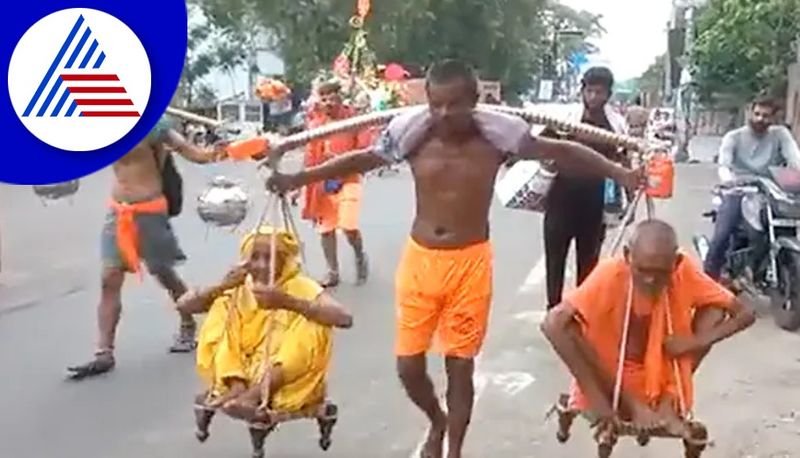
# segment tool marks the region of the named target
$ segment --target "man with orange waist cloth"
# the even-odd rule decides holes
[[[190,143],[172,128],[169,121],[162,118],[147,137],[113,165],[114,178],[108,214],[101,236],[101,254],[102,260],[101,297],[97,312],[99,337],[94,359],[88,363],[68,368],[71,378],[80,379],[109,372],[115,368],[114,347],[117,327],[121,316],[121,292],[126,272],[141,275],[141,262],[176,302],[188,289],[173,267],[186,259],[171,228],[169,218],[179,213],[182,198],[181,179],[173,162],[170,149],[194,163],[207,163],[222,159],[226,154],[221,150],[203,150]],[[181,313],[180,328],[175,340],[169,350],[173,353],[189,353],[194,349],[196,325],[192,315]]]
[[[321,243],[328,270],[327,274],[319,283],[324,287],[336,287],[340,281],[336,230],[341,230],[354,250],[356,262],[357,284],[363,284],[368,278],[368,261],[364,252],[362,235],[358,228],[358,222],[363,189],[362,176],[359,172],[343,177],[307,185],[305,189],[305,203],[301,217],[313,222],[321,236]],[[346,132],[308,143],[304,162],[306,168],[317,166],[348,152],[361,148],[369,142],[366,130],[359,132]],[[312,111],[308,124],[309,129],[322,126],[331,122],[356,116],[356,111],[342,102],[340,82],[330,79],[319,84],[316,89],[317,102],[316,109]]]
[[[689,438],[688,426],[685,421],[693,406],[693,376],[700,363],[713,345],[749,327],[756,319],[732,294],[705,274],[698,263],[679,252],[676,233],[666,222],[650,220],[638,225],[622,256],[601,261],[584,283],[565,297],[564,301],[549,313],[542,326],[543,331],[574,377],[569,407],[586,414],[605,428],[611,427],[619,420],[631,421],[638,430],[649,431],[662,428],[679,437]],[[623,361],[622,384],[619,411],[614,411],[612,401],[628,306],[630,315]]]
[[[493,195],[493,187],[499,167],[512,155],[520,159],[553,159],[564,173],[610,176],[634,189],[640,182],[640,174],[617,165],[588,148],[576,143],[533,137],[524,119],[478,108],[478,81],[474,70],[463,62],[448,60],[431,66],[426,81],[428,106],[411,110],[393,119],[372,147],[339,157],[322,165],[291,175],[273,174],[267,185],[275,191],[283,191],[334,178],[374,170],[391,163],[409,162],[414,177],[417,205],[410,236],[400,262],[395,279],[397,308],[396,339],[397,367],[402,384],[413,403],[424,412],[431,424],[420,454],[421,458],[442,458],[445,434],[448,439],[448,458],[460,458],[474,399],[474,359],[480,351],[487,331],[492,290],[492,249],[489,240],[489,210]],[[426,356],[434,340],[445,357],[447,377],[447,410],[442,410],[426,368]]]

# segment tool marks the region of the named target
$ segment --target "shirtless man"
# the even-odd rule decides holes
[[[659,220],[640,222],[626,248],[624,256],[603,260],[582,285],[565,297],[564,301],[549,313],[542,325],[543,332],[575,378],[570,408],[594,416],[603,429],[613,427],[618,420],[631,421],[639,430],[650,431],[661,428],[676,436],[686,438],[690,434],[682,416],[693,409],[693,375],[711,346],[751,326],[756,318],[734,296],[704,273],[699,265],[679,252],[676,234],[671,226]],[[627,297],[632,299],[631,319],[625,355],[620,411],[615,413],[612,403]],[[681,385],[677,384],[670,365],[675,358],[678,362]],[[666,305],[675,334],[670,335],[667,323]],[[680,402],[679,385],[683,390],[683,403]],[[634,292],[628,296],[631,284]]]
[[[208,163],[224,158],[224,152],[217,150],[202,150],[189,142],[162,120],[146,138],[113,165],[115,179],[112,190],[109,212],[101,236],[101,253],[103,264],[100,301],[97,313],[99,336],[94,360],[85,364],[68,368],[72,379],[81,379],[110,371],[115,367],[114,348],[116,330],[121,314],[121,292],[126,272],[140,274],[139,257],[143,260],[148,270],[168,292],[173,301],[177,301],[188,289],[173,267],[187,258],[180,248],[169,222],[168,203],[163,192],[162,169],[170,154],[169,148],[194,163]],[[180,331],[169,351],[175,353],[188,353],[194,349],[196,324],[190,314],[180,313]]]
[[[492,253],[489,237],[488,215],[498,168],[510,154],[526,159],[554,159],[562,172],[611,177],[633,188],[640,184],[640,174],[623,168],[584,146],[570,142],[531,137],[529,125],[521,118],[475,109],[478,98],[477,79],[472,69],[460,62],[449,60],[434,65],[429,71],[426,84],[428,108],[411,111],[393,120],[372,148],[349,154],[293,175],[274,174],[267,184],[274,190],[283,191],[331,178],[366,172],[385,165],[406,160],[410,163],[415,182],[417,209],[410,237],[397,272],[396,285],[398,314],[396,352],[399,377],[409,397],[429,417],[430,429],[421,457],[442,457],[444,436],[447,432],[449,458],[459,458],[472,410],[474,358],[479,353],[486,331],[492,291]],[[448,375],[447,414],[441,408],[426,369],[426,356],[437,328]]]

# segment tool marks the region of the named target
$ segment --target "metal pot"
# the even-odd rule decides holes
[[[66,182],[44,185],[34,185],[33,188],[35,194],[44,199],[51,200],[56,200],[74,195],[79,190],[79,179],[66,181]]]
[[[495,186],[495,191],[502,204],[507,208],[541,212],[545,211],[546,198],[558,173],[548,169],[549,165],[533,160],[518,161],[509,169],[503,177],[498,180]]]
[[[247,215],[249,204],[249,197],[241,185],[235,181],[223,176],[218,176],[211,181],[208,187],[198,198],[197,212],[201,219],[207,223],[219,227],[226,227],[237,226],[244,220]]]

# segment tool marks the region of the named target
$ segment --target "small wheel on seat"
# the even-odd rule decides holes
[[[702,456],[703,452],[703,448],[701,448],[696,446],[688,445],[690,446],[685,446],[685,455],[684,453],[685,458],[699,458]]]
[[[617,431],[609,425],[600,425],[595,435],[595,438],[597,442],[597,446],[598,458],[606,458],[610,457],[618,440]]]
[[[693,442],[683,441],[685,453],[685,458],[700,458],[707,447],[706,441],[708,441],[708,432],[706,427],[701,423],[694,421],[688,423],[688,425]]]
[[[332,439],[329,437],[321,437],[318,442],[320,447],[323,451],[327,451],[330,447],[332,444]]]
[[[597,453],[598,451],[598,458],[608,458],[612,455],[614,445],[610,444],[600,443],[602,444],[598,444]]]
[[[264,446],[267,436],[275,430],[275,425],[267,425],[264,427],[251,425],[248,429],[250,434],[252,449],[252,458],[264,458],[265,454]]]
[[[199,441],[197,442],[204,443],[210,437],[210,433],[207,431],[195,431],[195,438]]]
[[[570,399],[568,394],[561,394],[557,402],[556,406],[558,418],[558,429],[556,434],[556,438],[559,443],[566,443],[571,436],[570,431],[576,415],[575,413],[569,410],[569,401]]]
[[[319,447],[324,451],[328,450],[332,444],[332,435],[335,424],[336,425],[338,418],[338,407],[332,403],[327,403],[324,407],[323,416],[317,418],[320,436],[318,442]]]
[[[635,438],[639,446],[644,447],[648,445],[650,441],[650,437],[649,435],[641,434],[643,435],[639,435]]]

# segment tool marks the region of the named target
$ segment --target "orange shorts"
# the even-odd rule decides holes
[[[434,334],[437,335],[436,347],[446,356],[473,358],[479,353],[487,330],[492,292],[492,270],[493,254],[491,245],[488,241],[457,249],[432,249],[423,247],[410,239],[402,256],[396,276],[397,323],[396,352],[397,356],[409,356],[425,353],[430,350]]]
[[[345,182],[337,194],[326,194],[325,196],[328,200],[328,205],[322,206],[321,214],[317,221],[317,228],[319,233],[323,234],[332,232],[337,229],[348,230],[357,230],[360,210],[362,191],[362,184],[359,180],[354,182]]]

